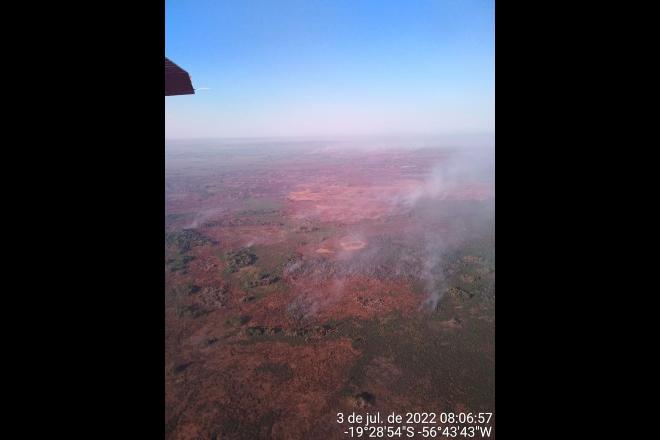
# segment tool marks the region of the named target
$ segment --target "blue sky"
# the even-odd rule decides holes
[[[471,133],[494,132],[494,0],[215,0],[166,0],[166,55],[190,73],[195,88],[209,88],[193,95],[166,97],[166,138],[305,136]]]

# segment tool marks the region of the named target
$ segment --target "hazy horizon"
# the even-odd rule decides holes
[[[313,136],[239,137],[187,138],[171,138],[165,140],[165,152],[176,150],[209,150],[240,146],[247,148],[253,148],[294,149],[301,152],[316,152],[320,150],[333,151],[348,150],[359,151],[416,150],[428,148],[454,150],[480,150],[494,152],[495,140],[494,133],[478,133],[474,134],[417,135],[345,136]]]

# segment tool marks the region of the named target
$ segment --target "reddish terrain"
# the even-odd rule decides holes
[[[494,190],[491,161],[481,153],[436,148],[414,149],[351,150],[315,144],[210,144],[167,147],[166,181],[165,300],[166,310],[166,432],[169,439],[318,439],[346,437],[335,420],[336,412],[367,411],[494,411]]]

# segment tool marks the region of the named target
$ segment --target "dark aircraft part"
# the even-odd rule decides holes
[[[165,57],[165,96],[194,94],[194,91],[190,77],[188,73],[170,60]]]

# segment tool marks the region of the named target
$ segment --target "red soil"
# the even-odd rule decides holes
[[[449,236],[452,228],[441,219],[428,224],[417,224],[409,215],[418,199],[433,196],[447,200],[487,200],[494,196],[492,185],[481,182],[454,182],[448,191],[428,191],[427,177],[435,165],[445,160],[448,154],[435,150],[408,152],[381,151],[366,153],[338,153],[330,156],[300,155],[274,165],[238,165],[217,171],[212,161],[181,169],[169,176],[167,198],[168,230],[193,226],[217,244],[192,248],[187,254],[194,257],[185,270],[165,273],[168,292],[190,284],[198,285],[200,293],[166,294],[166,415],[167,439],[222,438],[272,438],[277,439],[342,438],[333,419],[338,410],[358,410],[340,393],[351,380],[349,373],[361,355],[348,338],[312,338],[285,342],[276,338],[262,340],[245,335],[249,327],[279,328],[285,332],[348,319],[381,319],[396,312],[408,317],[418,312],[426,297],[417,293],[409,280],[384,279],[355,272],[329,273],[335,262],[349,265],[370,253],[378,255],[378,238],[415,237],[408,245],[423,248],[425,230]],[[439,402],[430,402],[422,391],[434,386],[428,377],[419,377],[414,390],[396,395],[389,386],[404,373],[389,358],[380,356],[364,367],[371,391],[389,407],[409,410],[438,408]],[[297,252],[299,261],[318,261],[318,271],[302,277],[285,276],[271,285],[248,289],[243,278],[264,269],[269,257],[282,262]],[[256,265],[228,274],[223,254],[247,247],[260,248]],[[180,311],[204,303],[205,288],[217,288],[223,300],[194,318]],[[462,328],[458,320],[448,320],[437,325],[444,331],[455,332]],[[292,319],[291,306],[298,301],[305,306],[301,320]]]

